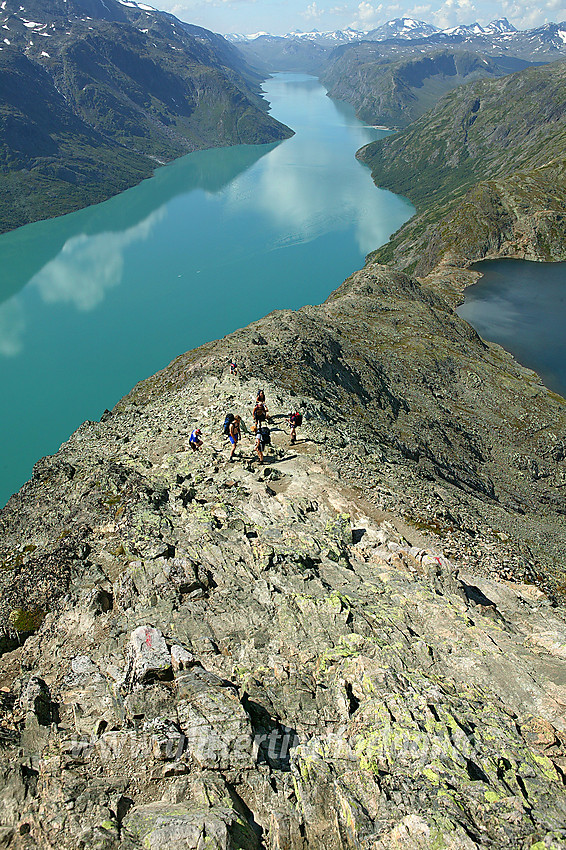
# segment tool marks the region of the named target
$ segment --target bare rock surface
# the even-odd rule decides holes
[[[85,422],[54,456],[37,463],[33,477],[0,514],[3,642],[0,660],[0,846],[10,848],[297,850],[566,847],[566,622],[563,605],[565,440],[565,404],[497,347],[484,344],[435,292],[402,275],[375,266],[355,275],[321,307],[277,313],[229,337],[185,355],[143,383],[98,422]],[[260,465],[247,427],[233,463],[222,430],[225,412],[240,413],[249,427],[257,386],[265,388],[273,441]],[[291,446],[285,415],[295,408],[304,412],[297,442]],[[197,423],[203,431],[204,447],[193,453],[187,437]],[[240,375],[229,376],[227,364],[239,352]]]

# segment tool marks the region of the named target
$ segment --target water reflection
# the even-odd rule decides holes
[[[0,236],[0,264],[2,271],[0,282],[0,303],[5,301],[25,286],[45,267],[65,250],[65,246],[74,239],[130,230],[137,224],[146,221],[156,210],[169,204],[178,196],[199,190],[209,193],[217,193],[243,172],[272,150],[276,144],[254,146],[248,145],[231,148],[197,152],[157,170],[154,177],[125,192],[102,203],[59,218],[38,222]]]
[[[23,344],[23,336],[26,325],[24,310],[22,305],[18,299],[14,298],[0,306],[0,354],[9,357],[13,357],[21,352]]]
[[[157,222],[163,219],[166,213],[164,207],[160,207],[145,220],[121,233],[104,233],[89,237],[84,234],[73,237],[66,242],[57,257],[45,265],[30,281],[30,286],[37,288],[43,301],[47,304],[60,302],[72,304],[76,309],[84,311],[93,310],[102,300],[107,290],[118,285],[122,279],[125,249],[137,242],[148,238]]]

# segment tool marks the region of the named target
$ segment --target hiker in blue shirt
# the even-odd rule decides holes
[[[197,427],[191,433],[189,439],[189,445],[193,451],[197,451],[203,444],[201,437],[201,429]]]

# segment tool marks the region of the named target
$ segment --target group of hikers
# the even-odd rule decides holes
[[[252,414],[253,422],[252,431],[255,435],[254,449],[262,465],[266,446],[271,445],[271,432],[267,424],[269,417],[269,413],[265,398],[265,392],[259,388]],[[230,462],[234,461],[237,448],[242,436],[242,420],[239,414],[228,413],[225,418],[223,432],[229,439],[231,447],[229,458]],[[302,423],[302,415],[298,411],[288,414],[288,422],[290,429],[291,445],[296,444],[297,434],[297,429]],[[189,445],[194,452],[200,449],[203,444],[201,428],[196,427],[191,433],[189,439]]]

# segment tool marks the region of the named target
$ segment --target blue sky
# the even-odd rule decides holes
[[[489,2],[482,0],[445,0],[439,5],[438,0],[434,2],[403,0],[389,4],[375,0],[256,0],[152,0],[148,0],[157,8],[171,12],[181,19],[224,34],[234,32],[249,34],[260,31],[281,34],[295,30],[333,30],[351,26],[357,29],[368,30],[396,17],[411,17],[444,27],[460,23],[469,24],[477,21],[483,25],[496,18],[505,17],[519,29],[527,29],[551,21],[560,22],[566,19],[566,0],[544,0],[535,6],[515,0],[497,0]]]

